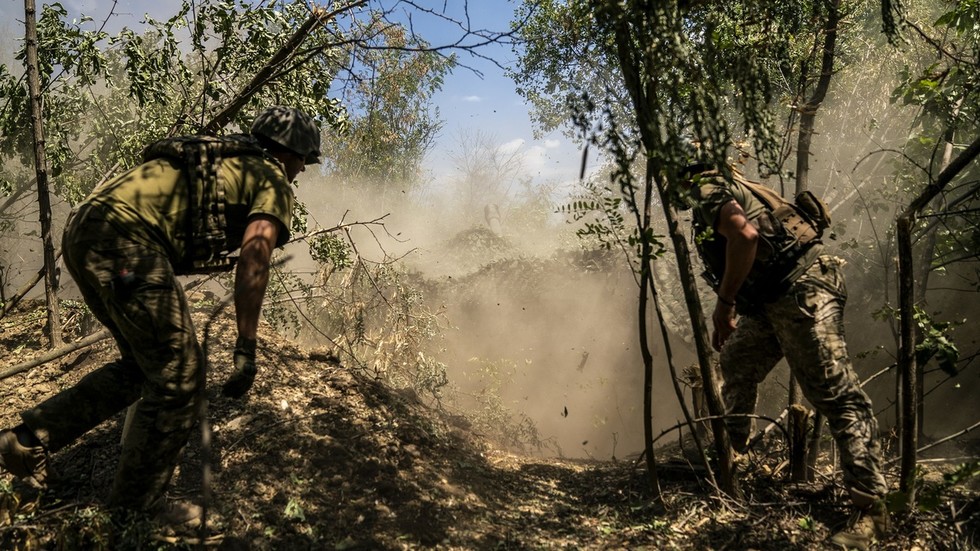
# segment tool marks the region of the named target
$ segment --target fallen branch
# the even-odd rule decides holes
[[[788,410],[784,410],[782,415],[778,418],[774,419],[770,417],[754,414],[726,414],[714,416],[707,416],[695,418],[690,422],[684,421],[662,430],[660,434],[654,438],[651,443],[654,443],[667,434],[688,425],[695,424],[705,421],[716,420],[723,420],[727,418],[746,418],[763,420],[771,423],[767,430],[759,434],[765,434],[770,428],[774,426],[780,429],[787,441],[791,440],[788,431],[779,423]],[[757,441],[751,440],[747,447],[752,447]]]
[[[111,336],[107,328],[103,330],[92,334],[76,342],[60,347],[41,356],[20,364],[0,373],[0,380],[2,380],[64,356],[70,353],[92,345]]]
[[[966,434],[980,426],[980,422],[978,422],[956,433],[950,435],[934,442],[930,444],[917,449],[916,454],[921,453],[946,442],[953,440],[961,436]],[[889,466],[900,460],[902,457],[897,457],[885,462],[885,466]]]

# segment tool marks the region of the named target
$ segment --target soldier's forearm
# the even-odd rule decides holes
[[[265,218],[258,218],[249,223],[246,229],[237,268],[235,282],[235,299],[236,317],[239,336],[251,339],[255,339],[262,303],[268,283],[271,257],[278,232],[278,224]]]
[[[245,259],[245,254],[243,250],[242,257],[239,259],[235,282],[235,303],[237,327],[239,336],[252,339],[256,337],[258,321],[264,296],[268,281],[268,263],[263,264],[259,261],[253,260],[249,261]]]

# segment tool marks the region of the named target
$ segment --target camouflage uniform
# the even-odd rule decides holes
[[[739,316],[736,328],[721,350],[721,369],[724,380],[723,395],[729,414],[752,414],[755,409],[758,386],[778,362],[785,357],[805,396],[816,409],[826,417],[832,434],[839,445],[846,487],[876,496],[884,496],[888,490],[881,472],[877,425],[870,400],[860,387],[846,348],[843,325],[843,311],[847,296],[841,259],[824,253],[824,246],[816,241],[789,262],[776,261],[779,273],[758,273],[758,262],[736,298]],[[696,227],[713,228],[722,206],[733,200],[739,203],[750,222],[758,229],[767,225],[759,219],[765,216],[765,205],[735,179],[727,182],[713,173],[692,190]],[[716,234],[707,239],[716,241],[699,249],[706,264],[724,270],[724,238]],[[734,446],[745,445],[752,425],[750,418],[736,416],[726,419]],[[714,273],[720,282],[722,273]]]
[[[202,353],[194,332],[186,297],[176,278],[183,264],[183,231],[190,187],[183,167],[172,159],[153,159],[96,189],[72,214],[66,226],[62,246],[65,263],[93,315],[110,330],[119,348],[122,358],[93,371],[76,384],[22,414],[23,421],[49,452],[57,451],[131,404],[137,404],[124,444],[110,498],[110,505],[149,512],[162,505],[163,495],[195,420],[195,412],[205,381]],[[279,246],[287,241],[293,195],[282,164],[266,156],[240,156],[221,160],[219,179],[227,209],[227,249],[238,248],[249,217],[260,212],[280,220]]]
[[[785,356],[807,399],[826,419],[840,450],[845,485],[875,496],[884,496],[888,489],[881,474],[877,427],[870,400],[860,387],[849,358],[844,338],[843,311],[847,295],[840,258],[823,254],[792,286],[788,292],[774,302],[762,306],[757,312],[741,315],[736,329],[720,352],[724,382],[723,395],[729,414],[754,413],[758,386],[781,358]],[[743,417],[728,418],[733,442],[744,442],[749,435],[750,419]]]

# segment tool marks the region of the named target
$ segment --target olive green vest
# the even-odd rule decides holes
[[[693,222],[696,247],[706,267],[705,277],[715,290],[719,286],[725,270],[727,240],[714,230],[721,207],[733,199],[741,206],[747,218],[759,234],[755,261],[749,275],[738,292],[737,301],[742,305],[758,305],[774,301],[784,294],[792,284],[813,262],[822,251],[820,232],[812,230],[811,226],[794,212],[790,212],[752,187],[760,185],[748,181],[735,172],[730,180],[717,171],[707,171],[695,176],[695,185],[692,194],[698,205],[694,210]]]

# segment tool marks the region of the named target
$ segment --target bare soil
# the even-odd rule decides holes
[[[740,459],[741,499],[726,498],[707,485],[703,469],[688,461],[675,443],[660,448],[658,476],[665,503],[654,506],[643,460],[582,461],[515,454],[471,431],[465,418],[427,407],[412,392],[392,389],[338,363],[328,350],[305,350],[264,328],[260,331],[259,378],[249,395],[239,400],[226,399],[217,391],[229,372],[234,335],[231,313],[225,312],[210,323],[204,309],[196,317],[199,338],[206,334],[209,363],[208,422],[212,441],[209,459],[196,433],[184,453],[168,497],[200,502],[206,494],[213,525],[207,532],[178,535],[138,522],[112,521],[104,507],[118,456],[123,413],[50,458],[59,480],[41,491],[0,474],[0,549],[161,549],[198,547],[266,550],[347,549],[717,549],[741,550],[832,549],[824,540],[848,519],[847,503],[826,460],[827,474],[814,484],[795,486],[784,482],[785,468],[778,442]],[[966,482],[945,490],[928,510],[893,514],[893,531],[879,549],[975,549],[980,518],[980,494]],[[0,381],[0,428],[17,424],[18,414],[116,356],[113,342],[107,340]],[[0,372],[45,352],[44,310],[29,303],[0,321]],[[81,309],[65,309],[69,340],[94,329],[83,322]],[[941,480],[942,471],[927,463],[924,478],[929,489]],[[212,472],[205,485],[205,466]]]

